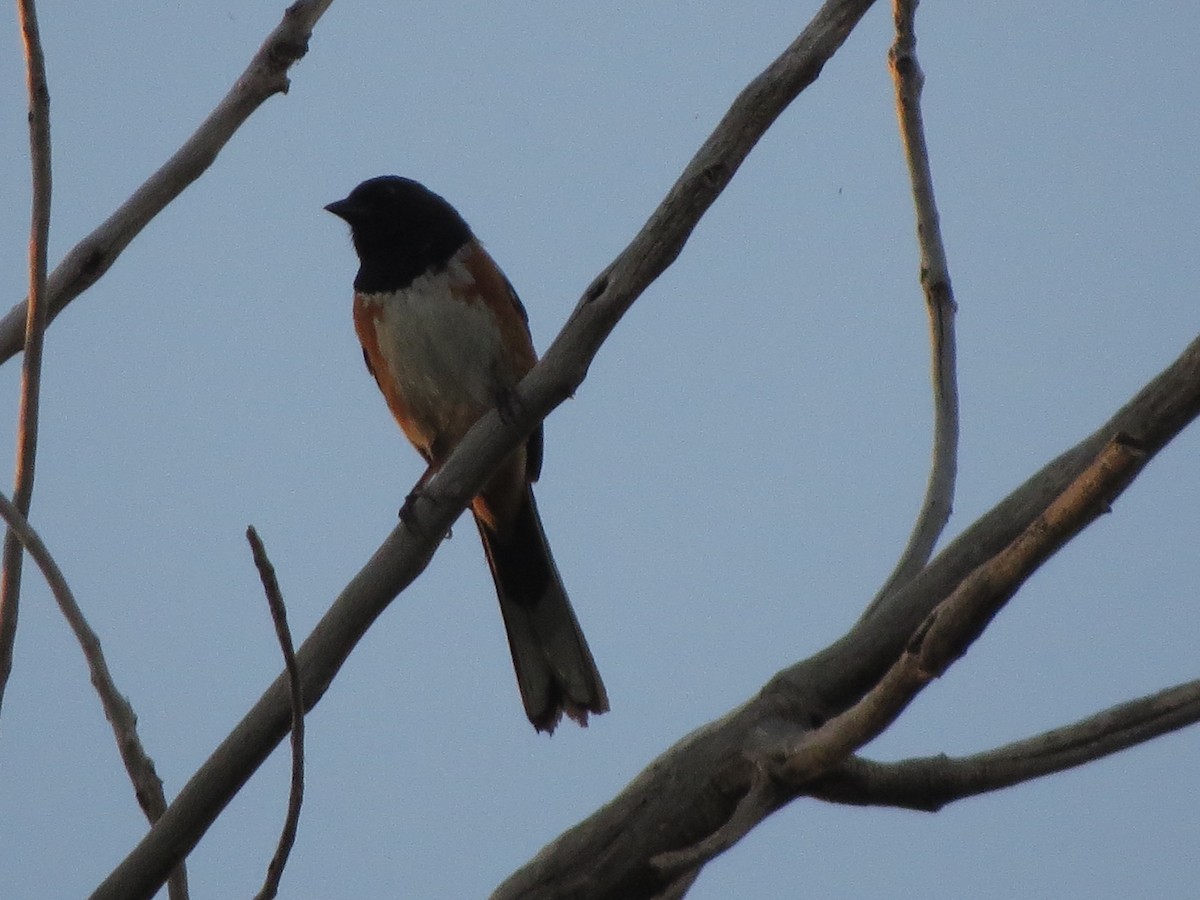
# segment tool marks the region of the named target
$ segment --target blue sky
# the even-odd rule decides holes
[[[279,672],[278,649],[242,532],[254,522],[277,565],[294,632],[302,638],[394,524],[396,508],[424,466],[396,429],[361,362],[348,307],[355,262],[344,225],[320,209],[366,177],[392,172],[420,179],[457,205],[522,294],[539,348],[550,341],[588,282],[634,234],[735,95],[804,27],[816,4],[333,4],[285,96],[270,100],[193,184],[49,330],[34,522],[56,555],[102,642],[171,796]],[[880,4],[754,152],[674,265],[641,299],[602,350],[577,396],[550,416],[539,503],[557,560],[608,687],[613,710],[588,728],[537,737],[522,715],[489,577],[473,529],[462,522],[425,573],[375,625],[309,721],[307,802],[282,897],[477,897],[613,794],[671,742],[750,696],[776,671],[842,635],[889,572],[922,497],[929,449],[928,351],[908,189],[886,67],[891,11]],[[1198,333],[1197,9],[1182,4],[923,4],[917,22],[928,138],[957,301],[963,430],[953,534],[1105,418]],[[1181,897],[1197,883],[1195,771],[1200,735],[1194,728],[1070,773],[955,805],[936,815],[794,803],[705,870],[689,897]],[[866,752],[876,758],[981,751],[1196,676],[1200,437],[1192,428],[1161,455],[1114,508],[1030,582],[964,659]],[[180,144],[224,93],[283,11],[272,3],[163,7],[115,2],[40,9],[52,98],[55,181],[52,263],[103,219]],[[12,898],[85,896],[145,831],[81,658],[38,575],[28,572],[14,670],[0,720],[0,882]],[[283,818],[287,756],[277,752],[215,825],[189,861],[195,896],[248,896],[257,888]],[[0,59],[0,297],[23,297],[28,190],[23,73],[12,10]],[[15,421],[18,364],[0,368],[0,420]],[[12,428],[0,449],[11,469]]]

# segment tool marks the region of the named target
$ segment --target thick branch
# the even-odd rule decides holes
[[[661,854],[652,860],[654,867],[674,875],[685,869],[698,869],[731,846],[806,784],[844,763],[849,755],[887,729],[928,683],[962,655],[1029,576],[1092,517],[1097,506],[1107,507],[1108,499],[1126,484],[1130,472],[1140,459],[1140,452],[1117,439],[1106,446],[1097,459],[1013,542],[976,570],[926,618],[903,653],[874,688],[853,706],[801,737],[790,747],[780,748],[779,758],[771,760],[771,749],[756,759],[749,787],[726,822],[691,848]]]
[[[650,861],[657,870],[673,879],[665,893],[669,893],[676,883],[683,882],[689,885],[698,877],[703,864],[729,849],[779,806],[779,792],[770,772],[761,763],[754,766],[749,787],[726,822],[718,829],[692,847],[661,853]]]
[[[576,390],[606,336],[649,283],[677,257],[692,230],[766,130],[799,92],[816,78],[825,62],[841,45],[873,0],[830,0],[788,50],[744,90],[635,239],[588,288],[563,331],[518,388],[518,401],[503,419],[494,411],[479,420],[413,505],[416,528],[398,527],[345,589],[298,651],[306,710],[317,703],[353,647],[380,613],[424,568],[436,547],[436,542],[500,463],[543,418]],[[96,890],[93,898],[135,898],[151,896],[175,860],[184,858],[218,814],[284,736],[290,720],[286,682],[280,676],[191,779],[154,828]]]
[[[1048,464],[951,544],[932,563],[908,579],[900,577],[871,605],[870,614],[828,649],[778,674],[756,697],[719,720],[692,733],[657,758],[612,802],[546,847],[536,858],[497,889],[495,898],[593,896],[651,897],[665,890],[675,874],[676,852],[729,841],[751,810],[788,802],[786,793],[766,800],[753,788],[755,767],[748,760],[759,758],[765,749],[801,740],[806,731],[855,704],[888,670],[922,620],[972,571],[1019,536],[1088,465],[1115,434],[1126,431],[1147,455],[1132,464],[1129,478],[1200,412],[1200,344],[1197,340],[1183,355],[1099,430]],[[950,302],[936,304],[935,332],[949,323],[954,307]],[[1093,509],[1079,525],[1084,526],[1099,513]],[[952,302],[946,275],[944,300]]]
[[[914,197],[920,262],[920,277],[930,321],[934,423],[932,463],[925,497],[906,547],[897,565],[866,611],[868,616],[884,598],[910,579],[927,563],[951,513],[956,478],[959,423],[954,320],[956,308],[938,216],[920,103],[925,78],[917,59],[914,23],[917,0],[896,0],[894,7],[896,38],[888,57],[895,87],[897,114]]]
[[[18,7],[26,64],[29,109],[28,113],[32,179],[32,200],[28,271],[29,293],[26,304],[16,309],[21,328],[18,333],[25,349],[18,420],[15,482],[13,500],[22,516],[27,516],[31,504],[35,470],[43,338],[46,319],[47,248],[49,233],[52,178],[48,86],[34,0],[19,0]],[[9,529],[4,538],[0,579],[0,705],[11,671],[18,616],[22,561],[22,544]]]
[[[860,620],[845,636],[826,649],[778,674],[758,695],[720,719],[694,731],[659,756],[611,802],[554,841],[497,889],[493,898],[652,897],[667,885],[667,877],[652,864],[662,854],[695,846],[722,829],[735,815],[753,780],[753,759],[786,742],[800,740],[806,731],[851,706],[885,674],[925,617],[976,568],[1011,542],[1087,467],[1116,433],[1130,434],[1143,456],[1132,463],[1129,479],[1200,413],[1200,337],[1185,352],[1095,432],[1051,462],[961,534],[919,574],[882,603],[872,618]],[[776,809],[794,797],[780,790],[772,803]],[[1102,512],[1095,508],[1087,517],[1089,521]]]
[[[1127,485],[1143,454],[1119,436],[1105,446],[1095,460],[1007,547],[973,571],[924,621],[905,650],[880,681],[854,705],[802,738],[777,769],[776,774],[798,788],[842,762],[847,756],[883,732],[933,678],[938,677],[964,653],[1033,572],[1101,511],[1109,509],[1109,501]]]
[[[224,146],[245,121],[267,98],[288,90],[287,70],[306,54],[311,31],[333,0],[297,0],[286,12],[280,25],[269,35],[238,80],[200,127],[159,170],[149,177],[109,218],[82,240],[65,256],[49,277],[46,290],[47,321],[53,320],[69,303],[103,276],[134,237],[159,213],[210,166]],[[22,349],[22,308],[17,306],[0,321],[0,365]]]
[[[1000,789],[1082,765],[1196,723],[1200,721],[1200,680],[1185,683],[1111,708],[1078,722],[985,752],[955,759],[942,755],[884,764],[852,757],[832,773],[810,784],[807,791],[812,797],[845,804],[887,806],[934,812],[954,801]]]

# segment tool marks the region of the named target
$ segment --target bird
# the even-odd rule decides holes
[[[415,180],[388,174],[361,182],[344,198],[323,207],[347,223],[360,266],[354,280],[353,321],[366,364],[402,431],[428,465],[415,491],[421,492],[474,423],[490,409],[512,403],[514,387],[537,361],[526,312],[513,287],[454,206]],[[609,709],[607,693],[552,556],[532,490],[543,464],[542,424],[500,466],[470,505],[495,586],[519,690],[527,717],[537,731],[552,733],[564,714],[581,725]],[[414,494],[401,511],[402,520]]]

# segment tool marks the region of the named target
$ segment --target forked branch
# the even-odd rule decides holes
[[[931,756],[884,764],[852,756],[834,771],[810,784],[806,792],[815,798],[845,804],[886,806],[933,812],[954,801],[997,790],[1079,766],[1200,722],[1200,680],[1194,680],[1108,709],[1077,722],[990,750],[964,757]]]
[[[938,605],[920,626],[902,655],[877,685],[857,703],[807,735],[778,765],[776,776],[798,787],[829,771],[870,740],[882,733],[933,678],[940,677],[953,662],[960,658],[1030,575],[1102,510],[1126,486],[1145,455],[1120,434],[1106,445],[1094,461],[1008,546],[969,575],[948,598]]]
[[[1035,570],[1088,522],[1126,485],[1142,459],[1142,452],[1119,436],[1008,546],[969,575],[950,596],[938,605],[915,632],[905,651],[875,687],[853,706],[811,731],[802,734],[793,746],[752,756],[751,778],[743,796],[722,826],[691,847],[657,855],[651,864],[676,879],[730,848],[785,801],[806,794],[809,783],[844,765],[856,750],[883,732],[907,707],[930,680],[939,676],[968,649],[996,614]]]

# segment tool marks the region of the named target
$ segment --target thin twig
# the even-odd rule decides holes
[[[151,825],[158,820],[167,808],[163,787],[152,760],[145,751],[137,731],[137,718],[129,702],[116,686],[108,668],[98,637],[87,621],[58,565],[40,537],[10,499],[0,493],[0,516],[40,569],[64,617],[79,643],[88,665],[91,681],[99,696],[106,716],[113,730],[118,750],[134,788],[138,802]],[[188,894],[185,868],[181,862],[171,875],[170,900],[186,900]]]
[[[1007,547],[973,571],[923,622],[904,652],[882,679],[853,706],[808,734],[781,760],[775,774],[793,785],[802,785],[841,764],[850,754],[885,730],[931,680],[942,675],[968,648],[1027,578],[1089,521],[1123,488],[1145,455],[1119,434],[1104,447],[1094,461]]]
[[[888,56],[895,89],[897,115],[914,197],[920,261],[920,280],[930,321],[934,430],[931,468],[925,496],[907,545],[890,576],[866,610],[863,616],[871,616],[883,599],[912,578],[927,563],[951,513],[956,480],[959,422],[954,319],[956,308],[940,226],[920,103],[925,78],[916,55],[915,16],[918,0],[895,0],[893,7],[896,37]]]
[[[254,527],[249,525],[246,533],[270,609],[288,677],[292,709],[291,745],[292,753],[292,769],[287,813],[276,851],[270,863],[264,884],[254,900],[272,900],[277,894],[281,878],[296,837],[304,790],[304,704],[301,680],[286,614],[286,609],[274,570],[261,540]]]
[[[883,763],[852,757],[828,775],[809,785],[805,792],[816,798],[844,804],[885,806],[933,812],[954,801],[997,790],[1079,766],[1200,722],[1200,680],[1195,680],[1112,707],[1080,721],[978,754],[956,758],[943,755]]]
[[[288,69],[306,54],[312,29],[333,0],[298,0],[287,9],[280,24],[268,36],[231,89],[188,140],[116,210],[105,221],[73,247],[49,276],[45,293],[48,321],[52,321],[67,305],[103,276],[130,242],[157,215],[213,163],[224,146],[261,104],[277,93],[286,93],[289,86]],[[22,308],[18,305],[0,320],[0,365],[22,349]]]
[[[48,86],[34,0],[19,0],[18,7],[26,64],[29,109],[28,113],[32,180],[32,200],[28,271],[29,295],[23,310],[23,345],[25,349],[18,421],[14,501],[23,516],[28,514],[32,498],[35,468],[43,339],[46,316],[47,249],[49,232],[52,183]],[[22,560],[21,544],[10,530],[4,539],[0,580],[0,706],[11,671],[18,616]]]

